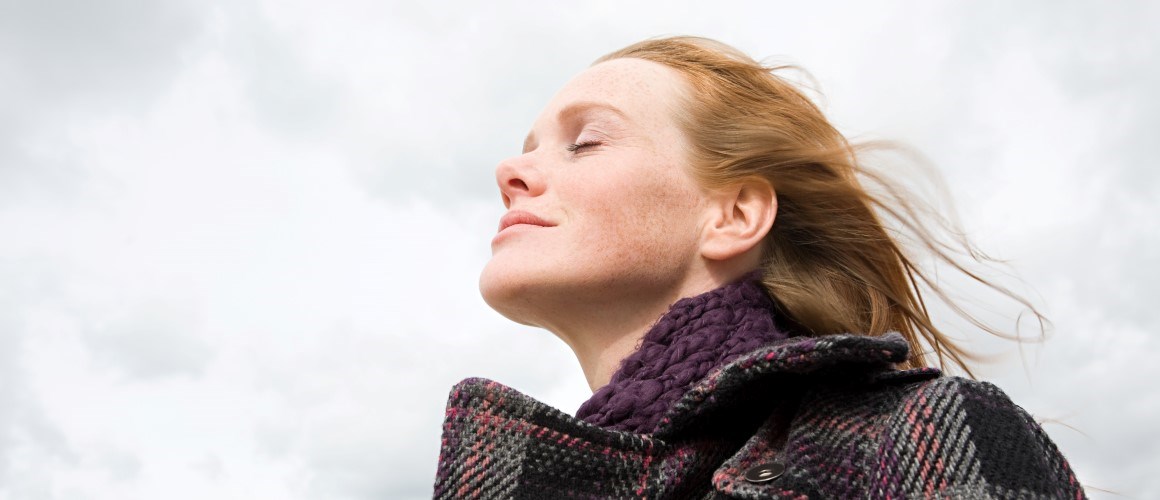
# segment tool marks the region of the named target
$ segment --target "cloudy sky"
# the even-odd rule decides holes
[[[1160,10],[1155,2],[944,2],[750,2],[708,9],[705,2],[582,2],[555,9],[529,2],[397,3],[361,0],[323,2],[0,0],[0,499],[352,499],[429,497],[447,388],[466,376],[490,377],[572,412],[587,394],[576,360],[552,335],[509,323],[482,303],[475,284],[503,205],[494,186],[493,165],[518,151],[529,124],[558,87],[600,55],[645,37],[690,33],[717,38],[756,56],[803,65],[815,78],[823,108],[851,137],[899,139],[923,152],[942,171],[965,229],[986,251],[1010,262],[1002,281],[1033,298],[1054,323],[1047,343],[1019,347],[964,330],[968,345],[996,356],[979,371],[1045,423],[1086,484],[1133,498],[1160,498],[1160,405],[1156,299],[1160,296],[1160,170],[1154,149],[1160,134]],[[983,297],[978,301],[1012,325],[1019,308]]]

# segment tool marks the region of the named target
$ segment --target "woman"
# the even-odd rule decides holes
[[[489,380],[468,379],[453,388],[447,410],[435,494],[439,498],[836,498],[963,497],[1082,498],[1084,494],[1064,458],[1035,422],[993,385],[939,374],[923,351],[964,368],[968,356],[933,326],[919,293],[920,286],[941,293],[914,264],[885,222],[904,230],[933,255],[961,269],[948,246],[936,238],[922,214],[897,187],[859,167],[854,150],[800,91],[748,57],[717,42],[692,37],[645,41],[610,54],[565,85],[536,121],[520,155],[500,163],[496,173],[507,212],[492,243],[493,257],[481,275],[481,291],[488,304],[512,320],[549,329],[573,349],[595,394],[572,417]],[[875,196],[862,184],[874,180],[885,194]]]

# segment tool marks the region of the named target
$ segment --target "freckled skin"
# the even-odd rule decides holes
[[[516,322],[545,327],[564,339],[585,363],[582,351],[612,342],[624,342],[625,329],[643,332],[674,300],[706,290],[708,280],[700,254],[700,239],[707,220],[707,196],[688,173],[687,143],[672,114],[689,89],[680,75],[668,67],[637,59],[619,59],[595,65],[574,78],[555,96],[535,122],[527,152],[501,162],[495,174],[508,209],[528,211],[552,223],[555,227],[528,227],[499,236],[493,243],[493,256],[480,277],[481,292],[490,306]],[[562,118],[558,113],[570,105],[594,101],[618,108],[624,117],[597,107]],[[567,146],[594,136],[602,141],[600,145],[569,153]]]

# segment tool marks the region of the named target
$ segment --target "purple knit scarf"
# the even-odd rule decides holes
[[[608,384],[599,389],[577,411],[577,418],[605,428],[646,434],[652,433],[665,412],[687,391],[713,369],[765,344],[786,338],[787,334],[775,328],[772,313],[773,304],[754,272],[740,281],[694,297],[678,300],[644,337],[639,348],[625,359]]]

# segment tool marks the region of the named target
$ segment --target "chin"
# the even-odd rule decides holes
[[[493,309],[509,319],[518,323],[533,326],[539,326],[532,320],[534,304],[529,298],[535,294],[542,283],[536,283],[534,278],[537,274],[541,280],[545,273],[532,270],[525,267],[512,269],[493,260],[486,265],[481,273],[479,281],[479,287],[481,295],[487,304]]]

